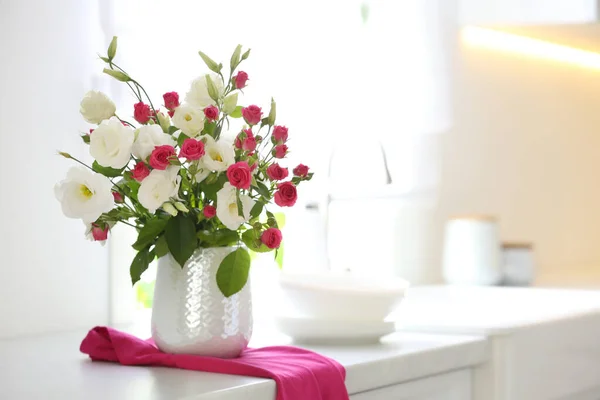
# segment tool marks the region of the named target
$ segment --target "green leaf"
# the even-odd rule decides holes
[[[86,134],[82,135],[81,136],[81,137],[84,143],[89,144],[90,142],[90,136]]]
[[[276,116],[276,104],[273,98],[271,100],[271,106],[268,117],[268,123],[271,127],[272,126],[275,124]]]
[[[220,229],[215,231],[205,230],[198,232],[198,238],[204,243],[210,244],[209,247],[214,247],[229,246],[238,242],[239,238],[237,231],[233,231],[228,229]]]
[[[208,123],[205,122],[204,128],[204,132],[209,135],[213,136],[216,126],[216,122],[212,122]]]
[[[240,191],[238,188],[236,191],[236,202],[238,213],[238,214],[240,217],[244,217],[243,209],[243,205],[240,198]]]
[[[122,175],[124,167],[123,169],[113,169],[115,168],[101,166],[97,161],[94,161],[92,165],[92,169],[97,172],[107,177],[117,177]]]
[[[248,57],[250,53],[250,49],[249,49],[244,53],[243,54],[241,58],[241,60],[246,60]]]
[[[247,229],[242,235],[242,240],[244,243],[251,251],[259,253],[264,253],[272,251],[272,249],[268,248],[264,243],[260,242],[260,237],[259,237],[254,229]],[[260,243],[260,247],[256,244]]]
[[[230,117],[235,118],[241,118],[242,116],[242,106],[237,106],[229,115]]]
[[[109,60],[107,57],[99,56],[99,58],[103,61],[107,63],[108,63],[112,60]]]
[[[232,73],[240,62],[240,58],[242,46],[240,43],[236,48],[230,60],[230,68]]]
[[[189,259],[197,247],[197,240],[194,220],[183,214],[178,214],[178,216],[170,219],[166,225],[165,234],[168,247],[170,252],[177,262],[183,267],[188,259]]]
[[[214,182],[208,183],[202,182],[201,186],[201,190],[204,192],[206,197],[213,202],[216,201],[216,193],[222,188],[224,183],[228,180],[226,174],[222,173],[218,175],[218,176]],[[213,176],[215,175],[210,175]]]
[[[279,267],[279,269],[282,269],[283,267],[283,262],[284,252],[283,241],[280,245],[280,247],[276,250],[275,255],[275,260]]]
[[[181,131],[177,139],[177,144],[178,142],[179,147],[181,147],[184,141],[190,137],[186,135],[182,132]]]
[[[168,133],[172,135],[180,129],[174,126],[170,126],[168,130]]]
[[[268,219],[268,223],[269,221],[272,223],[269,225],[277,228],[279,228],[279,225],[277,219],[273,213],[267,210],[266,213]]]
[[[148,267],[151,261],[150,253],[148,246],[138,252],[134,258],[131,264],[130,269],[130,274],[133,285],[140,280],[142,274]]]
[[[200,50],[198,53],[205,63],[210,70],[217,73],[220,71],[218,64],[204,53]]]
[[[256,188],[256,190],[259,194],[267,199],[270,198],[270,191],[269,189],[264,183],[258,182]]]
[[[158,258],[165,256],[169,251],[168,245],[166,239],[165,235],[161,235],[155,244],[154,251],[156,255],[157,259]]]
[[[251,218],[255,218],[259,216],[262,213],[264,206],[263,202],[257,201],[250,212]]]
[[[268,125],[268,117],[265,117],[261,119],[261,127],[265,125]]]
[[[165,228],[169,220],[164,218],[155,218],[146,222],[146,223],[139,232],[138,237],[136,241],[132,246],[135,250],[140,250],[146,247],[151,244],[155,240],[157,236],[161,234]]]
[[[216,275],[217,285],[225,297],[229,297],[243,289],[247,282],[251,261],[250,256],[246,250],[242,248],[238,248],[224,258],[219,267]]]
[[[127,82],[131,80],[129,76],[122,72],[110,69],[102,69],[105,74],[109,75],[118,80],[122,82]]]
[[[113,37],[107,51],[108,58],[111,62],[113,60],[116,54],[117,46],[117,36],[113,36]]]

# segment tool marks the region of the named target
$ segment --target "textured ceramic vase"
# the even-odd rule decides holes
[[[216,273],[221,262],[236,247],[198,248],[182,269],[169,253],[158,261],[152,313],[152,337],[161,351],[172,353],[189,354],[228,358],[237,357],[249,342],[252,332],[252,308],[250,280],[241,291],[227,298],[220,291],[216,282]]]

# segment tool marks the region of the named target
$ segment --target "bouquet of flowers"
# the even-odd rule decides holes
[[[118,40],[114,37],[103,60],[106,64],[105,73],[129,86],[137,101],[133,107],[133,122],[116,115],[116,106],[103,92],[89,91],[82,100],[80,111],[86,121],[97,126],[81,136],[94,160],[91,167],[64,151],[59,154],[80,164],[68,171],[66,179],[55,186],[55,193],[67,218],[81,218],[86,226],[86,235],[94,240],[104,242],[114,224],[119,222],[136,228],[138,236],[132,247],[138,252],[131,264],[130,273],[134,285],[152,260],[170,254],[182,268],[197,248],[237,246],[221,263],[217,272],[217,284],[223,295],[228,297],[240,291],[246,283],[250,266],[250,256],[246,248],[255,252],[277,251],[281,244],[282,235],[274,215],[266,209],[272,202],[281,207],[292,207],[297,199],[297,185],[312,178],[309,168],[301,163],[292,170],[293,176],[280,163],[288,153],[288,128],[276,124],[276,104],[272,99],[269,112],[265,113],[256,105],[239,106],[239,96],[248,83],[248,74],[237,67],[251,54],[238,45],[230,59],[229,77],[225,79],[222,64],[214,61],[202,52],[198,53],[210,71],[195,79],[183,102],[176,91],[163,94],[163,108],[152,102],[143,86],[115,63]],[[231,119],[242,119],[246,123],[227,140]]]

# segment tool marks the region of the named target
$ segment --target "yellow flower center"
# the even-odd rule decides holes
[[[184,119],[189,122],[190,121],[192,120],[192,116],[189,114],[185,114]]]
[[[235,203],[230,203],[229,206],[229,210],[230,214],[234,215],[238,215],[238,211],[237,204]]]
[[[223,162],[223,159],[221,153],[215,149],[211,150],[213,151],[209,151],[210,157],[214,160],[219,162]]]
[[[81,184],[79,188],[82,196],[87,199],[90,199],[93,195],[92,191],[85,185]]]

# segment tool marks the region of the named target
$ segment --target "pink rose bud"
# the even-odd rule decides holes
[[[237,89],[241,89],[245,87],[248,79],[248,75],[247,73],[243,71],[239,71],[237,75],[235,77],[235,84]]]
[[[205,205],[203,210],[203,214],[205,218],[209,219],[213,218],[216,214],[216,209],[214,206],[210,205]]]
[[[253,173],[255,171],[258,166],[258,164],[259,163],[255,162],[254,163],[250,165],[250,169]]]
[[[239,189],[249,189],[251,183],[252,177],[251,171],[249,166],[246,161],[241,161],[236,163],[229,166],[226,173],[230,184],[235,187]]]
[[[291,182],[283,182],[278,185],[278,190],[274,193],[274,199],[276,204],[281,207],[289,207],[293,206],[296,202],[297,198],[297,193],[296,186]]]
[[[112,191],[112,193],[115,203],[124,203],[124,199],[121,193],[116,191]]]
[[[146,124],[150,119],[152,115],[152,112],[149,106],[149,105],[142,103],[144,102],[139,102],[134,105],[134,117],[137,122],[141,124]]]
[[[213,105],[210,105],[204,109],[204,114],[206,118],[210,121],[213,121],[217,119],[219,115],[219,111],[218,108]]]
[[[270,180],[274,181],[281,180],[285,179],[288,175],[289,173],[287,168],[282,168],[279,164],[275,163],[271,165],[266,169],[266,172]]]
[[[95,129],[91,128],[89,130],[89,134],[90,136],[93,132],[94,130]]]
[[[168,113],[168,115],[172,118],[174,116],[175,110],[169,110]]]
[[[251,152],[255,150],[257,145],[256,140],[252,135],[251,137],[247,137],[244,141],[242,146],[243,150]]]
[[[235,147],[239,149],[243,149],[244,141],[248,138],[250,137],[254,138],[254,136],[252,130],[248,128],[249,129],[245,129],[239,134],[238,134],[234,142]]]
[[[305,165],[301,164],[300,164],[293,169],[293,174],[296,176],[301,177],[303,178],[307,176],[309,171],[309,167]]]
[[[272,152],[272,153],[275,158],[280,158],[278,159],[284,158],[288,151],[288,149],[287,145],[283,144],[282,144],[275,146]]]
[[[180,105],[179,100],[179,96],[177,92],[168,92],[163,95],[164,104],[165,108],[172,111]]]
[[[263,244],[267,247],[271,249],[275,249],[279,248],[282,240],[282,235],[281,231],[277,228],[272,227],[265,230],[261,235],[260,239]]]
[[[93,223],[92,226],[91,230],[92,236],[95,241],[103,241],[107,240],[108,233],[109,229],[108,224],[105,229],[103,229],[97,225]]]
[[[288,139],[288,128],[284,126],[280,126],[278,125],[273,127],[272,139],[273,143],[277,144],[281,144],[286,142]]]
[[[202,141],[191,138],[186,138],[183,143],[178,157],[185,158],[189,161],[197,160],[201,158],[205,153],[205,146]]]
[[[146,164],[142,161],[139,161],[134,167],[132,174],[133,178],[139,182],[143,181],[150,173],[150,171]]]
[[[155,147],[150,156],[149,163],[152,168],[160,170],[165,170],[170,164],[170,159],[176,155],[174,147],[169,145],[162,145]]]
[[[242,108],[242,114],[246,122],[251,125],[255,125],[259,123],[261,121],[262,115],[262,109],[259,107],[255,105],[250,105],[250,106]]]

